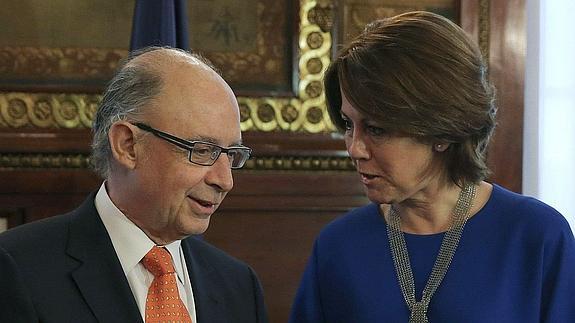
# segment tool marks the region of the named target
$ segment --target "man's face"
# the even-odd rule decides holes
[[[210,217],[234,185],[229,160],[225,154],[221,154],[213,166],[202,166],[191,163],[188,159],[188,152],[151,134],[138,129],[140,138],[136,146],[137,164],[128,181],[133,187],[131,206],[125,213],[157,243],[164,243],[183,238],[191,234],[202,234],[208,227]],[[179,66],[164,74],[164,85],[152,108],[139,120],[157,129],[191,141],[198,140],[211,142],[224,147],[236,145],[241,142],[238,105],[234,95],[225,82],[214,73],[201,67]]]

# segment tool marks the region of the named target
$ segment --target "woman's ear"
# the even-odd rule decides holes
[[[134,128],[127,122],[121,121],[111,125],[108,135],[112,155],[116,163],[123,166],[128,169],[133,169],[136,167],[135,138]]]
[[[449,147],[450,143],[437,143],[433,145],[433,149],[437,152],[443,152]]]

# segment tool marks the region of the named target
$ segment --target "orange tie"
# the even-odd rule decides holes
[[[180,298],[177,285],[175,272],[170,254],[166,249],[156,246],[154,246],[144,257],[142,261],[143,266],[154,275],[154,279],[148,291],[146,302],[146,323],[155,322],[172,322],[191,323],[192,321],[186,308]]]

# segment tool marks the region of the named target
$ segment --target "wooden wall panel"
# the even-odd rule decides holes
[[[489,62],[490,70],[490,76],[497,89],[497,102],[499,107],[498,116],[498,124],[495,135],[488,154],[488,162],[493,171],[492,181],[499,183],[516,192],[521,192],[522,184],[523,130],[524,93],[525,73],[524,67],[526,43],[526,16],[524,0],[510,0],[506,1],[490,0]]]
[[[516,192],[521,192],[522,182],[523,130],[524,94],[524,70],[526,37],[525,0],[498,1],[494,0],[463,0],[461,4],[461,26],[480,46],[488,62],[490,78],[496,88],[496,102],[499,108],[498,113],[498,122],[494,137],[488,150],[488,164],[493,173],[488,180],[497,183]]]
[[[307,211],[229,211],[223,210],[214,217],[210,228],[205,235],[206,239],[215,245],[250,264],[257,272],[264,288],[265,298],[269,313],[270,322],[287,322],[290,309],[314,240],[321,228],[337,216],[340,212],[318,211],[311,210]]]

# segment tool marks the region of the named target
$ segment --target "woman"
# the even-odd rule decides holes
[[[575,322],[575,242],[568,223],[557,211],[539,201],[513,193],[499,186],[485,182],[488,171],[485,161],[486,147],[495,125],[494,95],[479,50],[458,26],[443,17],[428,12],[412,12],[371,23],[364,32],[343,49],[328,69],[324,80],[330,116],[336,125],[345,132],[346,145],[372,203],[352,211],[328,225],[317,238],[292,310],[291,322],[392,322],[470,323],[501,322]]]

